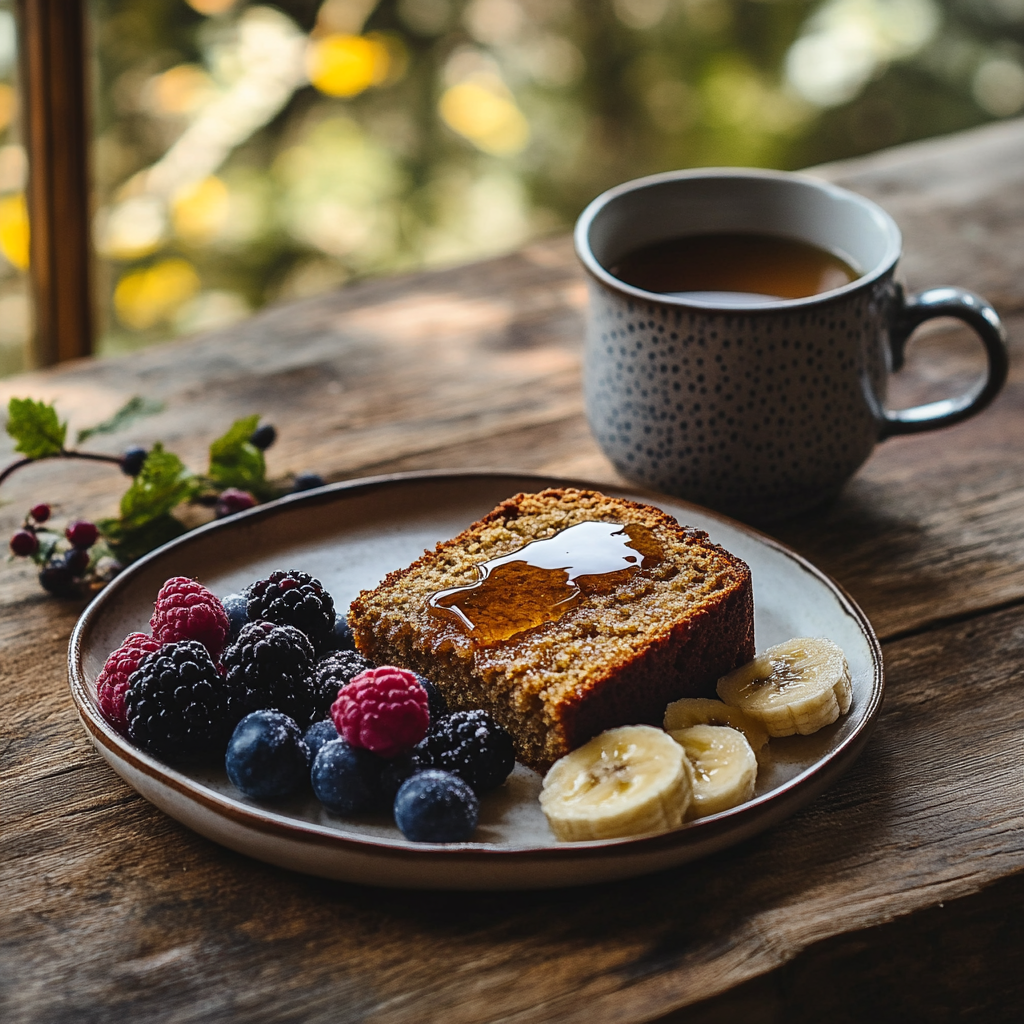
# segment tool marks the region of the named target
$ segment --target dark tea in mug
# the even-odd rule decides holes
[[[609,270],[619,280],[646,291],[666,294],[678,298],[726,304],[805,298],[842,287],[857,279],[861,275],[838,256],[807,242],[768,235],[740,233],[715,233],[673,238],[644,245],[625,254]]]

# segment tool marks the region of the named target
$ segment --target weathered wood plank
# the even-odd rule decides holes
[[[1014,757],[1024,725],[1024,610],[1014,609],[890,644],[885,648],[890,690],[878,729],[864,756],[842,782],[805,811],[767,834],[709,861],[642,879],[587,890],[532,894],[414,894],[387,892],[308,879],[251,862],[191,834],[133,795],[99,763],[78,731],[65,728],[73,712],[63,688],[52,681],[8,704],[4,771],[5,825],[0,857],[5,906],[0,960],[7,1022],[87,1021],[93,1005],[136,1021],[207,1021],[230,1011],[255,1022],[285,1019],[403,1021],[640,1021],[725,990],[786,962],[824,939],[868,928],[967,894],[1024,869],[1024,775]],[[32,656],[28,639],[14,644],[13,659]]]

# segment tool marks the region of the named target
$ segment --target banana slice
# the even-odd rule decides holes
[[[698,818],[723,811],[749,800],[754,794],[757,771],[757,760],[754,752],[743,733],[733,727],[699,724],[668,733],[682,747],[694,773],[693,796],[688,812],[687,818]]]
[[[692,797],[692,775],[681,747],[666,733],[649,725],[619,727],[604,732],[556,762],[545,776],[540,797],[541,807],[556,837],[565,841],[581,841],[625,837],[673,829],[681,824]]]
[[[760,724],[740,710],[721,701],[705,698],[683,698],[668,705],[664,717],[664,729],[670,733],[699,725],[731,727],[742,732],[755,754],[759,753],[768,740],[768,734]]]
[[[772,737],[796,734],[808,735],[835,721],[849,710],[852,700],[852,688],[848,665],[842,650],[828,639],[797,638],[769,648],[751,662],[720,679],[716,687],[722,700],[758,721]]]

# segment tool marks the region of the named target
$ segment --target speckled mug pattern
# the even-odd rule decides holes
[[[575,230],[576,250],[589,275],[590,298],[585,350],[584,387],[588,420],[599,444],[621,473],[654,489],[688,499],[748,521],[769,521],[800,513],[834,496],[884,437],[949,426],[977,413],[996,396],[1007,375],[1006,336],[995,312],[983,298],[959,288],[939,287],[908,297],[893,279],[901,248],[900,229],[877,204],[826,182],[785,172],[724,168],[668,172],[619,185],[596,198],[580,216]],[[838,289],[796,299],[688,293],[660,295],[620,281],[609,271],[625,253],[652,242],[716,232],[756,233],[798,239],[839,255],[862,276]],[[989,365],[985,379],[971,392],[907,410],[886,408],[888,374],[902,364],[904,346],[917,325],[934,316],[953,316],[971,325],[985,348]]]
[[[625,297],[591,279],[584,382],[589,424],[603,450],[623,474],[657,490],[676,494],[745,519],[771,519],[803,511],[835,494],[868,456],[886,428],[884,411],[889,365],[889,322],[897,292],[890,273],[856,290],[801,309],[713,312]]]

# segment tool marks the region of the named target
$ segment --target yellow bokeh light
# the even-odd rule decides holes
[[[0,198],[0,250],[11,264],[22,271],[29,267],[30,240],[29,218],[24,194],[18,193]]]
[[[130,272],[120,279],[115,289],[113,299],[115,310],[120,321],[129,327],[138,330],[146,330],[170,319],[183,304],[197,293],[200,287],[199,277],[191,264],[181,258],[167,258],[147,268]]]
[[[210,75],[202,68],[192,64],[182,64],[171,68],[155,76],[151,81],[150,87],[152,98],[152,104],[158,113],[173,116],[183,116],[192,112],[202,105],[213,94],[214,88]]]
[[[520,152],[527,144],[530,132],[528,123],[510,96],[491,85],[468,79],[452,86],[443,93],[439,105],[440,114],[447,125],[482,150],[493,155],[506,156]]]
[[[186,0],[189,6],[201,14],[208,15],[215,15],[223,13],[230,9],[235,4],[236,0]]]
[[[334,33],[310,42],[307,52],[307,68],[310,80],[314,87],[326,95],[343,98],[353,97],[372,86],[382,84],[388,77],[391,64],[391,54],[385,42],[372,36],[360,36],[341,33]]]
[[[195,184],[188,186],[177,193],[172,204],[172,216],[175,233],[182,239],[193,244],[201,244],[209,241],[221,234],[227,224],[230,210],[230,195],[225,183],[217,176],[211,176]]]

